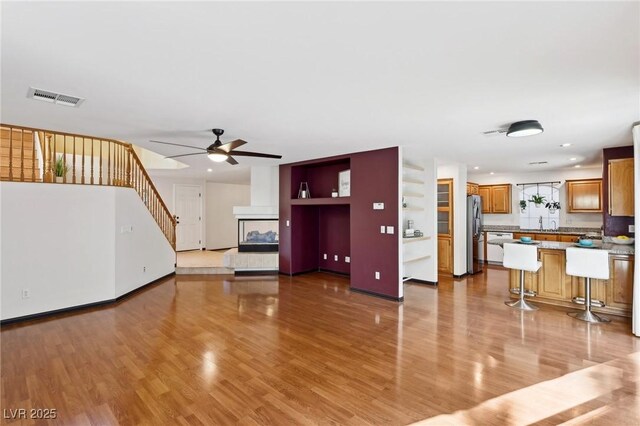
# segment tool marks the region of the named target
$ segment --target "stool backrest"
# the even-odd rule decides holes
[[[535,245],[528,245],[513,243],[506,243],[503,245],[504,251],[503,266],[507,268],[529,271],[538,271],[537,248]]]
[[[591,249],[572,247],[566,248],[566,273],[573,276],[593,278],[594,279],[609,279],[609,256],[608,251],[599,249]]]

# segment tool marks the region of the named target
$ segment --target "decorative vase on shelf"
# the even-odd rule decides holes
[[[298,199],[303,199],[310,198],[310,193],[309,189],[308,184],[307,182],[301,182],[298,194]]]
[[[338,195],[338,191],[334,188],[333,190],[332,188],[331,197],[333,198],[337,198],[339,194]]]

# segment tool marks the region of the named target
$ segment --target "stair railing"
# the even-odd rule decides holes
[[[0,124],[0,180],[5,181],[54,183],[130,187],[135,189],[174,249],[176,240],[175,228],[176,222],[158,192],[137,155],[130,144],[116,140],[5,124]]]

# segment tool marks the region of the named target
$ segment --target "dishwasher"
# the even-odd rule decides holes
[[[486,262],[490,264],[497,264],[502,265],[504,252],[502,247],[493,244],[489,244],[490,241],[498,239],[513,239],[513,233],[507,232],[487,232],[487,245]]]

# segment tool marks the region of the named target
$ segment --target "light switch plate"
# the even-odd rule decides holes
[[[394,234],[394,227],[392,226],[387,226],[386,229],[386,233],[389,234]]]
[[[290,221],[288,220],[286,220],[286,226],[289,227],[290,225]]]
[[[380,280],[380,272],[376,271],[374,274],[376,280]]]
[[[345,263],[350,263],[350,258],[349,256],[345,256]]]
[[[629,233],[635,233],[635,225],[629,225]]]
[[[334,261],[338,261],[339,260],[339,256],[338,255],[334,255]]]
[[[381,234],[385,234],[386,232],[386,226],[382,225],[380,227],[380,232]]]
[[[373,205],[373,210],[384,210],[384,203],[380,202],[374,202]]]
[[[323,259],[326,260],[328,259],[328,257],[326,253],[324,254],[323,255]]]

